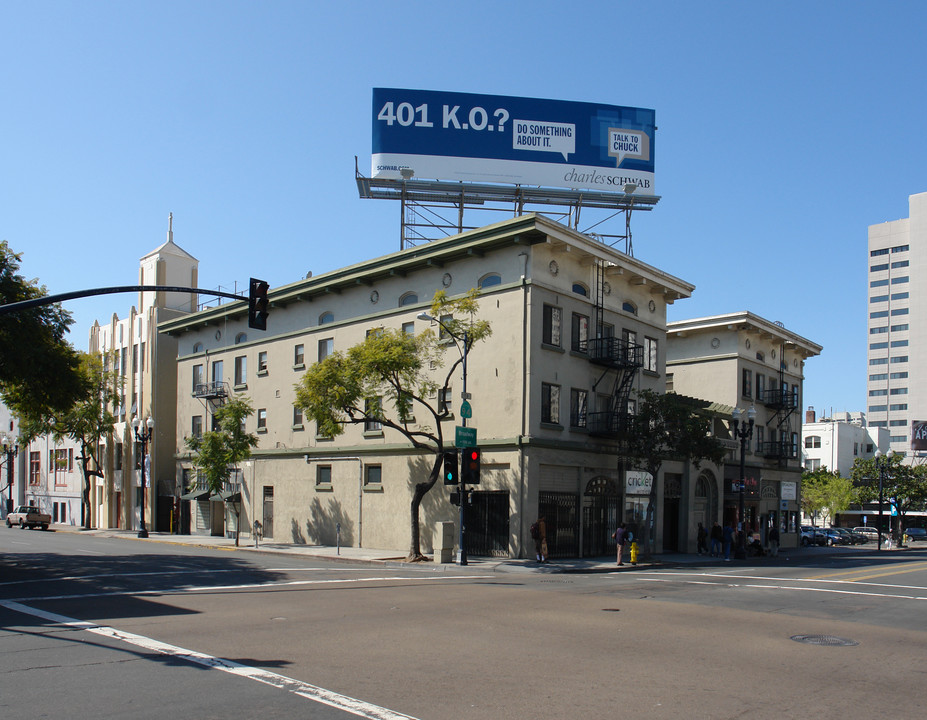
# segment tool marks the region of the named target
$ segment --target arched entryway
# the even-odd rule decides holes
[[[710,470],[703,470],[699,475],[696,481],[694,504],[693,509],[694,513],[693,520],[696,528],[700,521],[708,531],[718,519],[718,487],[716,478]]]
[[[621,497],[617,482],[605,476],[597,476],[588,482],[584,491],[583,506],[583,532],[582,555],[586,557],[598,557],[614,553],[615,543],[611,536],[617,527]]]

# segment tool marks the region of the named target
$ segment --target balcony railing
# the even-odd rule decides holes
[[[627,433],[630,427],[633,416],[628,413],[619,413],[608,411],[603,412],[593,412],[587,414],[587,429],[590,434],[598,436],[621,436]]]
[[[796,409],[798,406],[798,396],[790,390],[781,388],[772,388],[760,391],[757,393],[759,401],[768,407],[779,408],[787,408]]]
[[[579,349],[588,355],[591,362],[615,367],[636,368],[642,367],[644,363],[644,346],[616,337],[602,337],[579,342]]]
[[[193,395],[198,398],[223,398],[227,396],[227,390],[224,382],[220,381],[215,381],[204,383],[198,383],[194,385]]]
[[[764,457],[769,459],[792,460],[797,459],[798,455],[797,447],[793,445],[791,441],[775,441],[771,442],[764,442],[762,446],[762,453]]]

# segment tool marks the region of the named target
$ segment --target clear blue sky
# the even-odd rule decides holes
[[[825,347],[806,367],[805,402],[824,412],[865,408],[867,225],[908,216],[907,195],[927,190],[923,37],[927,4],[911,2],[498,2],[204,2],[200,1],[60,2],[6,0],[0,8],[0,139],[0,237],[24,255],[23,270],[53,293],[137,282],[138,259],[165,241],[169,211],[174,215],[175,242],[200,260],[200,287],[242,286],[252,274],[279,285],[397,250],[399,209],[394,202],[359,200],[354,181],[354,155],[369,173],[372,87],[398,87],[534,97],[653,108],[656,112],[656,192],[663,198],[653,213],[637,213],[633,223],[635,256],[696,285],[694,296],[671,307],[670,320],[750,309]],[[76,321],[71,340],[83,350],[92,321],[128,313],[133,295],[69,301]]]

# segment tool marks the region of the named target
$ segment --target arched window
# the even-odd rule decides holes
[[[638,311],[635,305],[629,301],[624,301],[622,304],[622,310],[631,314],[636,315]]]
[[[574,283],[572,286],[572,291],[577,294],[584,296],[588,296],[588,290],[584,284],[578,283]]]
[[[330,323],[334,322],[334,315],[331,311],[327,311],[319,316],[319,325]]]
[[[235,336],[235,344],[239,344],[247,341],[247,334],[243,332],[239,333]]]
[[[418,295],[413,292],[407,292],[400,297],[399,302],[400,307],[411,305],[418,303]]]
[[[485,275],[479,280],[478,287],[481,289],[501,284],[501,276],[497,273],[490,273]]]
[[[804,443],[806,449],[821,448],[821,436],[807,436]]]
[[[198,342],[194,344],[193,348],[193,352],[196,353],[203,352],[204,348],[204,346],[202,342]]]

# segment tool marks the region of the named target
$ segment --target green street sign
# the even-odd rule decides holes
[[[460,412],[462,418],[468,419],[472,418],[472,408],[469,402],[465,400],[461,403]]]
[[[455,429],[455,446],[461,448],[476,447],[477,432],[476,428],[468,427],[463,427],[457,426]]]

